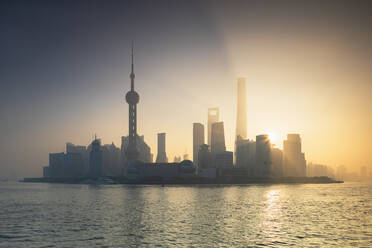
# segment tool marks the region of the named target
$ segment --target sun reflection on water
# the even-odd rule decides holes
[[[277,237],[277,233],[282,231],[281,230],[281,224],[280,219],[282,215],[282,207],[280,199],[282,196],[283,192],[279,189],[272,189],[267,192],[264,197],[267,199],[264,202],[263,214],[262,219],[262,232],[268,237],[275,239],[274,237]]]

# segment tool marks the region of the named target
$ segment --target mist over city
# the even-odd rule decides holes
[[[0,247],[38,247],[45,246],[68,247],[177,247],[181,246],[208,247],[294,246],[299,247],[367,247],[372,244],[371,219],[372,137],[372,4],[368,1],[292,1],[288,0],[268,1],[245,0],[222,1],[150,1],[80,0],[74,1],[18,0],[0,1],[0,113],[1,117],[0,177]]]
[[[220,120],[224,122],[227,149],[233,152],[235,143],[237,98],[237,77],[246,77],[247,121],[247,138],[254,139],[257,134],[271,134],[276,137],[271,142],[281,149],[288,133],[301,133],[307,162],[327,165],[336,170],[338,166],[344,166],[347,171],[359,174],[363,165],[371,171],[369,159],[371,148],[371,82],[370,15],[365,1],[355,5],[348,2],[316,2],[280,4],[272,3],[267,6],[259,2],[235,1],[225,9],[223,2],[195,1],[166,4],[142,1],[104,4],[100,1],[84,2],[3,1],[1,5],[2,54],[1,59],[1,105],[3,141],[1,147],[1,176],[6,177],[41,176],[41,167],[48,164],[48,153],[64,151],[66,142],[88,146],[96,133],[107,144],[121,145],[121,136],[128,135],[128,110],[124,99],[129,83],[131,41],[135,40],[136,72],[136,86],[141,95],[141,101],[138,107],[138,133],[144,136],[153,153],[157,155],[157,133],[167,132],[167,154],[170,160],[186,153],[192,158],[192,123],[197,122],[207,125],[207,108],[220,107]]]

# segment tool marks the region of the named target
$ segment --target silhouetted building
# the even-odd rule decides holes
[[[81,153],[73,153],[69,152],[64,155],[65,159],[64,164],[64,176],[67,177],[80,177],[84,176],[84,163],[83,158]]]
[[[166,143],[165,145],[166,140],[165,139],[166,133],[158,133],[158,151],[156,161],[156,163],[167,163],[168,161],[166,154]]]
[[[129,164],[128,168],[127,169],[127,178],[130,180],[169,180],[177,177],[178,173],[178,169],[177,164],[179,163],[144,163],[140,161],[136,161],[133,163]]]
[[[208,145],[204,144],[200,146],[198,157],[198,164],[197,168],[198,168],[197,173],[199,177],[210,178],[216,178],[217,172],[217,171],[213,164],[213,160],[212,155],[209,149]]]
[[[283,147],[283,154],[284,172],[285,176],[302,177],[306,176],[306,161],[304,155],[305,154],[301,152],[301,139],[299,134],[288,134],[287,136],[287,140],[284,140]]]
[[[211,125],[211,150],[212,154],[216,154],[218,153],[225,152],[226,150],[225,143],[224,130],[224,126],[223,122],[216,122]]]
[[[67,142],[66,145],[66,153],[80,153],[83,161],[83,174],[85,175],[89,173],[89,153],[86,146],[75,145],[69,142]],[[80,175],[80,172],[79,173]]]
[[[66,145],[66,153],[80,153],[82,154],[86,152],[87,151],[86,146],[83,146],[75,145],[69,142],[67,142]]]
[[[269,138],[269,136],[265,134],[266,135],[257,135],[256,138],[256,162],[255,175],[260,176],[269,176],[271,172],[271,144]]]
[[[246,89],[245,78],[238,78],[237,97],[238,102],[237,103],[237,114],[236,133],[236,137],[240,136],[242,139],[246,139],[247,135],[247,119],[246,98]]]
[[[283,153],[280,149],[272,147],[270,155],[271,155],[271,168],[270,175],[274,176],[279,177],[283,176]]]
[[[252,174],[255,167],[256,144],[255,142],[248,139],[243,139],[239,136],[238,136],[235,143],[236,151],[236,155],[235,153],[236,159],[236,165],[238,168],[247,169]]]
[[[153,161],[153,155],[149,146],[145,143],[144,139],[144,135],[140,136],[137,135],[136,145],[139,153],[138,161],[139,160],[146,163],[152,163]],[[127,163],[125,152],[126,151],[129,144],[129,138],[124,136],[122,136],[121,151],[121,155],[122,165],[126,165]]]
[[[62,153],[49,153],[49,166],[43,167],[43,176],[53,178],[76,177],[81,177],[87,174],[87,172],[84,159],[87,153],[85,146],[76,146],[71,143],[66,143],[66,153],[60,152]]]
[[[219,108],[208,108],[208,144],[211,148],[211,140],[212,124],[219,121]]]
[[[64,160],[65,162],[64,153],[62,152],[60,153],[50,153],[49,156],[50,175],[53,178],[59,178],[64,177]]]
[[[135,76],[134,72],[133,55],[133,44],[132,46],[132,52],[131,59],[132,57],[131,70],[130,78],[131,80],[131,89],[126,95],[126,100],[129,106],[129,134],[128,136],[129,142],[128,146],[126,150],[126,161],[129,163],[133,161],[138,160],[139,154],[136,143],[137,139],[137,105],[139,101],[139,95],[134,89],[134,82]]]
[[[244,139],[240,136],[237,136],[235,142],[235,148],[236,166],[238,168],[244,168],[248,167],[248,163],[250,150],[249,147],[249,139]]]
[[[99,139],[95,138],[92,143],[91,146],[90,157],[89,161],[90,171],[90,176],[95,177],[99,177],[103,175],[103,159],[101,147],[101,143]]]
[[[198,156],[198,168],[208,168],[212,167],[212,158],[211,153],[209,149],[208,145],[204,144],[200,146]]]
[[[233,152],[227,151],[223,151],[225,152],[221,152],[214,154],[213,159],[214,160],[213,163],[215,168],[220,169],[233,168]]]
[[[101,148],[102,152],[103,168],[103,174],[112,176],[119,175],[122,173],[121,157],[121,150],[114,145],[114,143],[110,144],[106,144]]]
[[[165,181],[174,179],[178,178],[189,177],[195,176],[195,170],[196,172],[195,165],[189,160],[185,160],[179,163],[145,163],[138,161],[136,161],[128,166],[127,176],[129,180],[143,181],[147,180],[152,181]]]
[[[194,164],[198,164],[198,155],[200,146],[205,143],[204,138],[204,125],[200,123],[193,123],[193,160]]]
[[[179,163],[178,177],[185,178],[190,177],[194,177],[196,174],[196,165],[190,160],[183,160],[183,161]]]

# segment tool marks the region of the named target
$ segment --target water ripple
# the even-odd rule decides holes
[[[90,187],[86,185],[42,184],[27,184],[7,182],[0,184],[0,247],[160,247],[285,247],[289,246],[300,247],[372,247],[372,185],[351,183],[332,185],[311,185],[229,186],[169,186],[165,187],[155,186],[133,186],[117,185],[105,187]]]

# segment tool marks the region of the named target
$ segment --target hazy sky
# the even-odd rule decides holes
[[[128,133],[128,106],[123,99],[130,86],[130,42],[135,39],[135,86],[140,96],[138,108],[138,132],[143,134],[156,158],[156,138],[158,132],[167,132],[167,154],[169,159],[186,152],[192,155],[192,122],[206,123],[207,107],[219,107],[225,126],[227,148],[233,150],[236,116],[236,78],[243,75],[247,80],[247,106],[248,136],[253,139],[257,134],[270,133],[277,136],[273,141],[280,148],[287,133],[300,133],[303,139],[303,147],[307,161],[337,166],[342,164],[358,171],[361,165],[371,166],[372,142],[372,4],[368,1],[115,1],[3,1],[0,5],[0,111],[1,117],[0,176],[41,176],[41,167],[48,164],[48,153],[65,151],[65,141],[88,146],[95,132],[106,143],[113,142],[120,147],[120,137]]]

